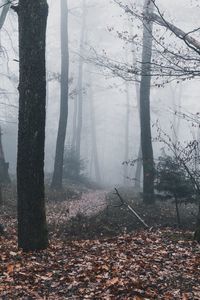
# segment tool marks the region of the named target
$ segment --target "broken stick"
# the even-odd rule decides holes
[[[122,204],[128,208],[132,213],[133,214],[134,214],[141,223],[147,228],[149,228],[149,227],[146,223],[138,214],[131,206],[127,203],[126,202],[120,194],[118,190],[115,188],[116,194],[119,198]]]

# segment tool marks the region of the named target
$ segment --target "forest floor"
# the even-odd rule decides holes
[[[144,229],[133,219],[129,219],[127,212],[122,210],[122,220],[128,219],[135,223],[135,231],[130,231],[126,228],[121,228],[125,223],[120,224],[119,228],[123,229],[124,233],[109,227],[111,220],[115,221],[113,213],[114,207],[111,207],[112,214],[108,213],[109,223],[103,224],[110,229],[99,229],[99,222],[94,224],[94,220],[104,220],[106,203],[104,191],[97,191],[83,194],[80,200],[57,202],[49,202],[47,211],[48,221],[50,225],[50,244],[48,249],[40,252],[24,253],[17,249],[16,230],[16,217],[5,210],[0,215],[0,222],[6,225],[5,235],[0,236],[0,299],[80,299],[114,299],[133,299],[137,300],[144,299],[180,299],[184,300],[195,299],[200,299],[200,245],[193,241],[192,231],[184,229],[171,228],[162,226],[155,226],[150,229]],[[97,230],[91,236],[87,234],[93,225]],[[146,221],[151,225],[156,220],[146,217]],[[166,206],[163,210],[157,209],[160,215],[166,214]],[[145,217],[148,212],[140,210],[140,214]],[[75,228],[79,223],[79,229]],[[139,206],[135,205],[139,211]],[[70,230],[65,229],[70,226]],[[90,221],[87,220],[90,215]]]

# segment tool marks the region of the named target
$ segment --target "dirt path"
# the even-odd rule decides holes
[[[71,201],[66,201],[54,203],[49,203],[47,206],[47,219],[49,224],[54,223],[52,224],[65,222],[79,214],[85,215],[88,216],[94,215],[96,214],[105,208],[106,204],[106,196],[107,192],[105,191],[93,191],[89,192],[83,193],[80,199]],[[51,213],[54,212],[53,214]]]

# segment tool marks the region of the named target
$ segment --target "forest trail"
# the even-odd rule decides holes
[[[103,210],[106,206],[106,196],[107,192],[105,191],[97,190],[95,191],[90,191],[82,194],[81,198],[77,200],[73,201],[70,201],[69,206],[69,218],[76,216],[78,214],[82,214],[87,216],[91,216]]]
[[[51,223],[56,224],[65,222],[78,215],[80,215],[91,216],[96,214],[103,210],[106,206],[106,197],[107,191],[103,190],[97,190],[93,191],[83,192],[80,199],[72,200],[66,200],[58,204],[58,202],[50,203],[47,206],[47,215],[48,223]],[[51,213],[54,212],[53,214]]]

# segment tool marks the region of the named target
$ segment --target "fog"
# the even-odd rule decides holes
[[[136,62],[141,61],[142,48],[141,43],[143,33],[141,20],[131,16],[122,9],[115,1],[105,0],[98,1],[92,0],[86,1],[86,20],[83,45],[80,49],[80,40],[82,21],[82,0],[69,1],[69,55],[70,59],[69,70],[71,81],[69,91],[77,90],[80,58],[83,65],[82,76],[83,120],[81,136],[81,157],[84,161],[85,167],[84,173],[91,179],[95,181],[95,177],[92,142],[94,126],[95,131],[99,164],[102,184],[109,186],[120,185],[124,183],[124,175],[125,145],[127,113],[127,88],[129,97],[128,152],[128,160],[137,159],[140,143],[140,126],[137,93],[140,84],[135,81],[133,74],[129,73],[125,81],[105,66],[110,59],[117,65],[121,63],[131,65],[135,56]],[[9,173],[16,174],[16,168],[18,108],[18,26],[16,13],[11,10],[1,31],[1,82],[0,117],[3,134],[3,145],[6,162],[9,162]],[[173,76],[168,84],[164,78],[153,78],[151,90],[151,126],[157,122],[163,130],[173,135],[171,128],[174,118],[173,112],[180,108],[184,112],[197,113],[200,109],[199,99],[200,89],[198,76],[189,80],[182,80]],[[47,81],[45,169],[47,176],[51,176],[53,170],[59,117],[60,101],[60,82],[56,78]],[[167,20],[187,33],[200,26],[199,16],[200,10],[199,1],[184,1],[158,0],[156,4]],[[60,50],[60,1],[49,1],[49,9],[46,52],[47,72],[49,78],[54,74],[60,74],[61,55]],[[165,43],[171,49],[185,53],[186,44],[165,28],[155,25],[154,30],[155,36],[163,37]],[[69,109],[65,147],[71,147],[73,136],[73,126],[74,106],[77,96],[77,92],[69,98]],[[193,127],[181,118],[178,133],[178,140],[182,141],[189,140],[198,135],[198,128]],[[123,3],[137,8],[138,13],[142,11],[143,1],[125,1]],[[161,153],[162,144],[153,141],[154,157],[158,157]],[[122,37],[127,35],[132,36],[137,35],[135,46],[137,50],[133,50],[132,44]],[[129,167],[127,177],[135,177],[135,167]],[[108,61],[102,66],[96,61],[102,57],[107,57]],[[152,139],[156,138],[157,131],[153,125],[152,132]],[[200,35],[198,30],[192,34],[200,42]],[[132,185],[133,181],[126,179],[126,184]],[[158,81],[161,87],[155,86]],[[91,119],[91,114],[96,117]],[[91,109],[91,97],[93,109]]]

